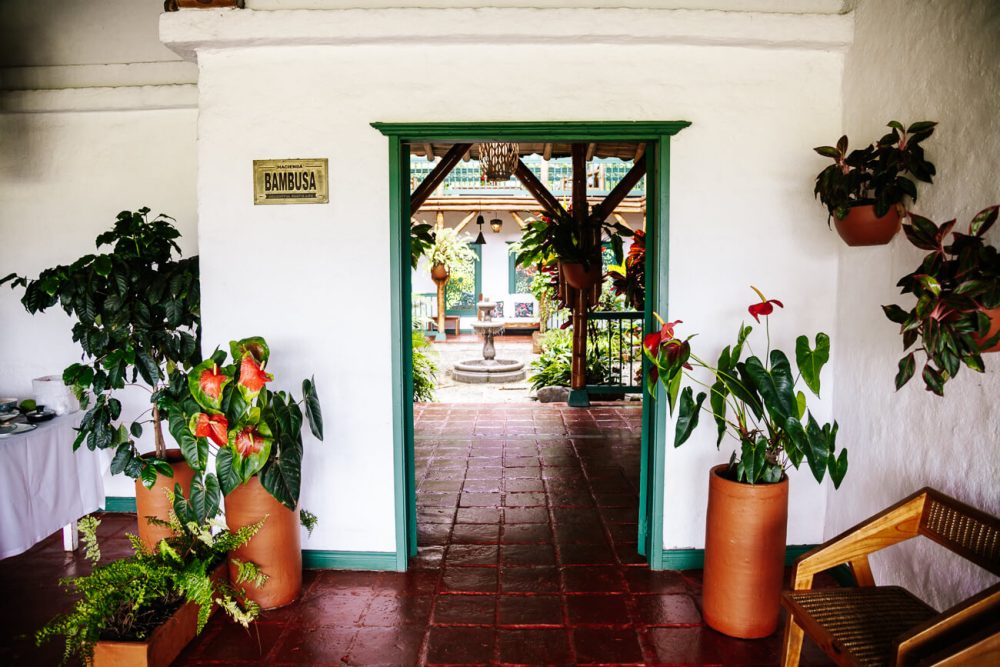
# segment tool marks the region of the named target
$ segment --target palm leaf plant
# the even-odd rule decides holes
[[[187,391],[171,398],[170,431],[177,440],[188,463],[197,471],[206,472],[210,450],[215,450],[215,475],[208,474],[205,478],[215,480],[225,495],[257,475],[263,487],[278,501],[291,510],[297,508],[300,492],[303,449],[302,429],[305,418],[313,435],[319,440],[323,440],[323,424],[319,400],[314,381],[310,379],[302,380],[302,400],[297,400],[289,392],[269,390],[266,386],[274,377],[266,369],[271,353],[264,338],[252,337],[230,343],[231,362],[227,364],[228,354],[221,349],[194,367],[188,375]],[[302,512],[303,521],[308,521],[312,514]]]
[[[704,411],[711,415],[717,427],[717,448],[727,435],[739,443],[729,462],[730,480],[749,484],[781,482],[789,466],[797,469],[804,460],[818,482],[822,480],[828,470],[835,487],[839,487],[847,469],[847,451],[843,449],[836,453],[837,422],[820,424],[807,407],[807,396],[795,387],[801,379],[812,394],[819,397],[821,370],[829,359],[830,341],[826,333],[817,333],[813,347],[805,335],[797,337],[795,354],[798,373],[794,375],[788,356],[781,349],[771,349],[769,318],[776,306],[784,308],[779,300],[766,298],[754,287],[761,300],[747,309],[757,322],[764,316],[766,352],[761,358],[751,352],[749,339],[754,327],[741,324],[735,344],[724,347],[715,366],[691,352],[690,337],[682,340],[673,335],[678,322],[663,323],[660,331],[648,334],[643,341],[644,353],[652,366],[647,376],[647,389],[654,398],[657,382],[665,386],[670,414],[679,406],[673,446],[678,447],[688,440],[698,425],[700,413]],[[685,379],[708,390],[695,394],[691,384],[682,388]],[[707,382],[695,373],[696,369],[706,372],[711,379]]]
[[[902,294],[912,294],[917,300],[908,311],[896,304],[882,306],[887,318],[900,326],[905,351],[920,343],[900,360],[895,381],[897,391],[915,375],[918,351],[926,358],[921,375],[927,390],[943,397],[945,382],[957,375],[963,365],[981,374],[985,369],[982,352],[1000,342],[1000,331],[990,336],[991,322],[984,310],[1000,307],[1000,256],[996,247],[986,242],[985,235],[997,220],[999,206],[993,205],[979,212],[973,219],[966,234],[952,231],[957,223],[954,219],[939,225],[924,217],[913,214],[903,228],[908,239],[918,248],[930,251],[916,269],[897,282]],[[946,244],[950,234],[952,243]]]
[[[111,470],[140,480],[150,489],[158,473],[172,477],[160,422],[171,417],[162,399],[164,390],[184,384],[184,370],[200,359],[200,300],[198,256],[183,259],[176,240],[181,234],[163,213],[150,221],[148,207],[137,210],[120,212],[113,227],[96,238],[97,249],[110,245],[110,252],[84,255],[72,263],[43,270],[35,280],[11,274],[0,280],[25,289],[21,302],[29,313],[41,313],[58,304],[74,321],[71,338],[82,348],[83,361],[66,367],[62,379],[80,395],[93,392],[94,399],[81,422],[73,449],[85,443],[89,449],[116,449]],[[141,387],[150,393],[150,408],[140,415],[123,419],[120,393],[127,387]],[[141,456],[133,439],[141,437],[145,425],[152,425],[155,449],[153,458]]]

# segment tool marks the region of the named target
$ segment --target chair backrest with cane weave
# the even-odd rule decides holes
[[[933,489],[922,489],[927,494],[920,521],[919,533],[977,564],[995,575],[1000,576],[1000,519],[964,504]]]

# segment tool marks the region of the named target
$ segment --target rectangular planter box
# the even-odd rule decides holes
[[[185,603],[144,641],[100,641],[96,644],[92,661],[89,667],[168,667],[179,654],[196,635],[198,607],[195,603]],[[217,580],[228,575],[224,562],[213,571],[212,578]]]

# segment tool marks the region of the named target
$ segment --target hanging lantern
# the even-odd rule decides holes
[[[509,180],[516,168],[519,157],[519,149],[516,143],[497,142],[479,143],[479,156],[482,180],[489,182],[501,182]]]
[[[495,217],[489,221],[490,229],[495,233],[500,233],[502,229],[503,225],[503,221],[498,217],[494,213]]]
[[[485,223],[484,217],[480,214],[477,218],[477,224],[479,227],[479,232],[477,237],[472,243],[479,245],[483,245],[486,243],[485,238],[483,234],[482,228]]]

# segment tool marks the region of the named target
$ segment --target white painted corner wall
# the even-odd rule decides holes
[[[925,391],[919,373],[898,393],[892,382],[903,350],[898,328],[883,316],[880,304],[898,303],[909,309],[913,298],[900,296],[895,281],[918,266],[924,254],[899,234],[889,246],[866,248],[841,247],[834,366],[837,383],[833,400],[843,444],[849,448],[850,469],[841,489],[828,495],[825,535],[830,537],[927,485],[995,515],[1000,514],[1000,419],[996,399],[1000,392],[1000,355],[985,355],[987,373],[979,375],[963,367],[957,378],[947,383],[943,399]],[[963,232],[976,211],[1000,202],[1000,41],[1000,5],[991,0],[955,0],[935,3],[900,0],[861,0],[855,11],[855,42],[846,59],[844,75],[844,130],[856,147],[881,137],[888,121],[938,120],[941,124],[923,146],[938,172],[933,185],[920,184],[915,211],[939,223],[956,217]],[[884,551],[871,559],[878,583],[904,585],[940,610],[986,587],[997,579],[927,540],[919,539]],[[994,245],[1000,240],[1000,229],[988,234]]]

